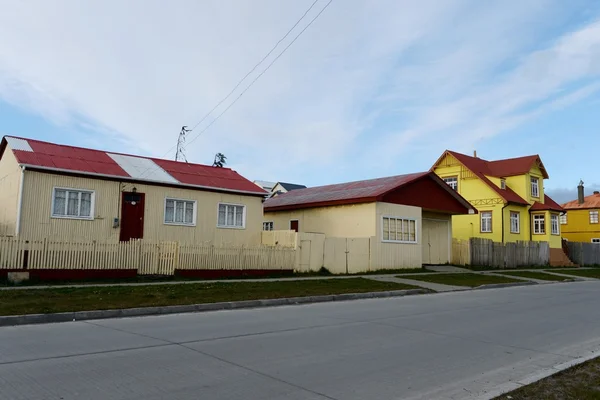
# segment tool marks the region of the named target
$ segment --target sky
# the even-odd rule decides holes
[[[596,0],[402,0],[334,0],[284,53],[280,53],[330,1],[318,0],[297,26],[215,111],[204,118],[299,20],[315,0],[200,0],[127,0],[30,0],[23,2],[0,0],[0,133],[73,145],[173,159],[180,127],[199,125],[187,135],[187,161],[210,164],[218,151],[227,155],[228,165],[248,179],[291,182],[312,186],[428,170],[446,148],[491,160],[539,153],[550,176],[544,188],[560,202],[575,199],[577,182],[584,180],[587,194],[600,187],[597,164],[600,141],[600,3]],[[231,105],[255,78],[255,82]]]

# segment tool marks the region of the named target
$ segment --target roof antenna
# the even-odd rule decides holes
[[[187,126],[182,126],[181,131],[180,131],[177,143],[177,148],[175,156],[175,161],[179,161],[180,159],[186,162],[187,164],[187,159],[185,155],[185,136],[187,132],[192,131],[189,129],[187,129]]]

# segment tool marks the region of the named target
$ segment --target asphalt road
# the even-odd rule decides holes
[[[145,399],[257,399],[430,399],[445,398],[464,399],[480,397],[508,382],[518,380],[600,348],[600,282],[578,282],[500,289],[259,309],[0,328],[0,399]]]

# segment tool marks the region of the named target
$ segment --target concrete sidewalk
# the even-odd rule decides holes
[[[470,290],[470,287],[448,285],[429,282],[422,281],[413,279],[401,278],[393,275],[385,276],[373,276],[371,279],[379,281],[390,282],[405,284],[424,288],[438,292],[448,292],[464,290]]]

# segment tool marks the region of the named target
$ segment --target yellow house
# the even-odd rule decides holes
[[[445,151],[431,169],[479,210],[479,215],[461,215],[453,216],[453,238],[464,239],[475,237],[491,239],[496,242],[537,241],[549,242],[551,249],[561,249],[562,245],[559,218],[564,209],[544,193],[544,180],[549,178],[547,171],[538,155],[493,161],[478,158],[475,153],[473,157],[451,151]],[[555,256],[564,257],[562,251]]]
[[[566,214],[562,215],[560,220],[563,237],[569,241],[580,242],[596,243],[600,245],[600,225],[599,221],[600,203],[600,192],[594,190],[593,195],[585,196],[583,182],[580,182],[578,189],[578,199],[563,204],[562,207],[566,210]]]
[[[30,139],[5,136],[0,146],[0,235],[36,240],[46,238],[59,241],[83,241],[116,242],[142,238],[151,241],[177,241],[183,243],[226,245],[260,244],[263,214],[262,201],[268,193],[230,169],[129,155],[55,144]]]

